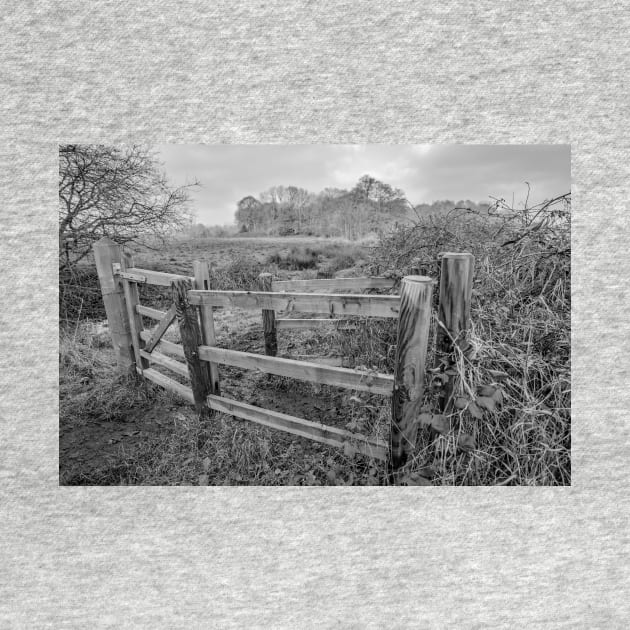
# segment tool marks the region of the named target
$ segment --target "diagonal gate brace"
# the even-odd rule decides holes
[[[164,316],[159,322],[155,331],[145,346],[144,351],[149,353],[152,352],[156,345],[157,345],[167,329],[174,320],[176,316],[176,307],[173,303]]]

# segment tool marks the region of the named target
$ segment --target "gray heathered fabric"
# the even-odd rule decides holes
[[[628,498],[624,485],[629,445],[627,235],[629,154],[628,39],[630,16],[628,2],[298,2],[4,2],[0,26],[2,243],[1,412],[0,627],[34,628],[152,627],[628,628]],[[573,488],[360,488],[296,489],[230,488],[59,488],[57,466],[58,434],[56,218],[57,145],[61,141],[227,143],[571,143],[574,187],[573,418]]]

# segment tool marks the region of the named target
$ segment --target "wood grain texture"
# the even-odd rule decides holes
[[[132,339],[132,343],[136,365],[142,369],[150,367],[148,361],[142,357],[140,350],[144,347],[145,343],[139,335],[143,328],[142,318],[137,311],[137,307],[139,303],[139,293],[137,283],[124,278],[122,281],[126,307],[130,326],[130,331]],[[133,267],[133,259],[130,253],[122,251],[120,267],[122,273],[129,267]]]
[[[158,324],[157,328],[152,332],[151,337],[146,344],[145,348],[146,352],[151,352],[159,342],[166,331],[175,319],[176,315],[176,305],[173,303]]]
[[[113,263],[121,264],[122,254],[120,246],[109,238],[103,237],[93,245],[93,251],[110,333],[115,351],[119,370],[126,373],[135,371],[135,356],[129,318],[125,304],[124,291],[120,277],[115,277],[112,268]]]
[[[474,266],[474,256],[469,253],[449,253],[442,253],[439,295],[438,320],[443,326],[438,325],[436,333],[436,363],[444,362],[451,363],[454,359],[454,344],[458,344],[460,348],[464,348],[466,344],[466,338],[470,325],[470,312]],[[440,400],[440,407],[443,412],[448,413],[452,407],[454,386],[454,377],[450,376],[441,393]]]
[[[161,351],[181,358],[185,358],[183,346],[179,344],[168,341],[162,338],[159,342],[157,347]],[[151,333],[145,330],[140,333],[141,338],[147,342],[151,337]]]
[[[203,345],[210,346],[216,346],[216,338],[214,324],[213,307],[204,305],[198,306],[199,314],[201,336]],[[212,289],[210,277],[210,271],[207,262],[197,260],[193,262],[194,277],[193,288],[200,290],[208,290]],[[205,368],[207,371],[210,384],[210,393],[220,395],[220,390],[218,366],[214,363],[206,363]]]
[[[186,364],[182,363],[155,350],[149,353],[141,349],[140,354],[148,363],[155,364],[165,367],[179,375],[189,379],[188,369]]]
[[[401,289],[401,306],[399,319],[392,405],[392,422],[390,434],[390,451],[389,468],[391,473],[403,466],[415,448],[418,420],[423,399],[426,355],[431,316],[432,279],[424,276],[408,276],[403,279]]]
[[[183,385],[171,378],[162,374],[151,368],[148,368],[142,371],[142,376],[162,387],[177,394],[185,400],[191,403],[195,402],[192,390],[188,386]]]
[[[263,372],[312,382],[379,394],[391,397],[394,381],[393,376],[382,374],[372,374],[346,368],[341,368],[310,362],[268,356],[214,347],[201,346],[198,353],[202,359],[245,369],[259,370]]]
[[[265,355],[273,356],[277,356],[277,336],[275,318],[275,311],[272,309],[262,309],[262,319],[264,336],[265,350]],[[272,292],[272,275],[268,273],[259,274],[258,281],[258,287],[261,292]]]
[[[191,291],[189,295],[190,304],[198,305],[203,304],[221,307],[258,308],[284,312],[326,313],[331,316],[340,315],[357,315],[388,318],[393,318],[398,316],[400,301],[399,296],[338,295],[294,293],[270,293],[239,291]]]
[[[273,411],[262,409],[245,403],[210,395],[207,400],[209,407],[217,411],[306,438],[329,445],[344,448],[348,442],[359,452],[373,458],[385,460],[387,456],[387,448],[386,444],[359,434],[355,434],[344,430]]]
[[[207,407],[205,401],[211,389],[207,370],[200,360],[199,349],[201,342],[201,335],[196,310],[189,304],[187,296],[191,283],[186,280],[177,280],[172,283],[172,295],[180,330],[185,359],[187,364],[194,398],[195,408],[200,415],[207,415]]]
[[[138,268],[128,268],[125,273],[135,275],[138,282],[143,282],[137,278],[142,276],[144,283],[170,287],[174,281],[183,280],[193,282],[194,278],[177,274],[173,274]]]
[[[315,318],[299,319],[279,318],[275,320],[277,330],[290,329],[298,329],[333,328],[339,330],[355,330],[357,327],[356,323],[345,319]]]
[[[377,277],[359,277],[357,278],[343,278],[281,281],[273,281],[271,290],[275,292],[291,291],[302,292],[329,293],[350,293],[354,291],[362,291],[372,289],[388,289],[393,288],[395,284],[395,280],[389,278]]]
[[[161,320],[165,315],[167,311],[163,311],[149,307],[144,306],[140,304],[136,304],[136,310],[138,314],[157,320]]]
[[[344,357],[340,356],[324,356],[302,355],[295,355],[291,356],[284,356],[280,357],[283,358],[305,362],[303,361],[336,367],[343,367],[344,361]]]

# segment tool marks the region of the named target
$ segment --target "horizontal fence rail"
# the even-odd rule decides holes
[[[338,295],[306,293],[286,293],[235,291],[206,291],[190,290],[188,294],[190,303],[199,306],[255,308],[286,312],[326,313],[330,315],[355,315],[388,318],[397,318],[401,301],[399,296],[381,296],[342,294]]]
[[[164,352],[177,356],[181,358],[185,358],[183,346],[179,344],[171,342],[162,338],[159,342],[157,346],[159,348]],[[150,340],[152,336],[151,332],[145,330],[140,332],[140,338],[145,342]]]
[[[214,347],[199,346],[199,355],[201,359],[244,369],[253,369],[268,373],[322,384],[335,386],[389,396],[393,393],[394,377],[389,375],[368,373],[346,368],[328,366],[312,362],[261,355]]]
[[[156,309],[138,304],[136,308],[137,313],[153,319],[160,320],[166,315],[166,312]]]
[[[173,281],[184,280],[192,283],[194,279],[193,277],[150,270],[133,267],[121,272],[120,270],[119,275],[123,278],[141,284],[152,284],[162,286],[170,287]]]
[[[279,318],[275,320],[277,330],[288,329],[336,328],[340,330],[356,330],[357,324],[351,320],[343,319],[320,318],[300,319]]]
[[[389,289],[394,287],[396,282],[394,279],[381,277],[359,277],[355,278],[345,278],[298,280],[272,281],[272,291],[276,292],[291,291],[310,291],[322,293],[341,293],[351,291],[360,291],[372,289]]]
[[[359,434],[355,434],[335,427],[313,422],[278,412],[264,409],[222,397],[211,395],[207,397],[208,406],[213,410],[244,419],[329,445],[343,448],[348,442],[352,445],[361,453],[377,459],[387,460],[388,446],[382,442]]]
[[[152,363],[162,366],[183,377],[188,379],[189,377],[187,365],[163,354],[155,350],[151,352],[147,352],[143,350],[140,350],[140,355],[151,363]]]
[[[146,368],[141,371],[138,367],[137,372],[158,385],[179,395],[187,401],[194,404],[194,396],[191,388],[180,383],[151,368]]]

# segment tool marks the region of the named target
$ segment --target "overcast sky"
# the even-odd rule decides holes
[[[172,185],[179,185],[197,179],[203,186],[194,191],[192,201],[198,222],[210,225],[232,224],[237,202],[247,195],[257,196],[273,185],[294,185],[316,193],[327,187],[350,189],[362,175],[368,174],[404,191],[413,205],[448,199],[454,202],[467,199],[477,202],[490,201],[490,196],[503,197],[510,203],[523,206],[527,192],[526,180],[531,186],[530,205],[570,191],[570,149],[569,145],[163,145],[158,148]]]

